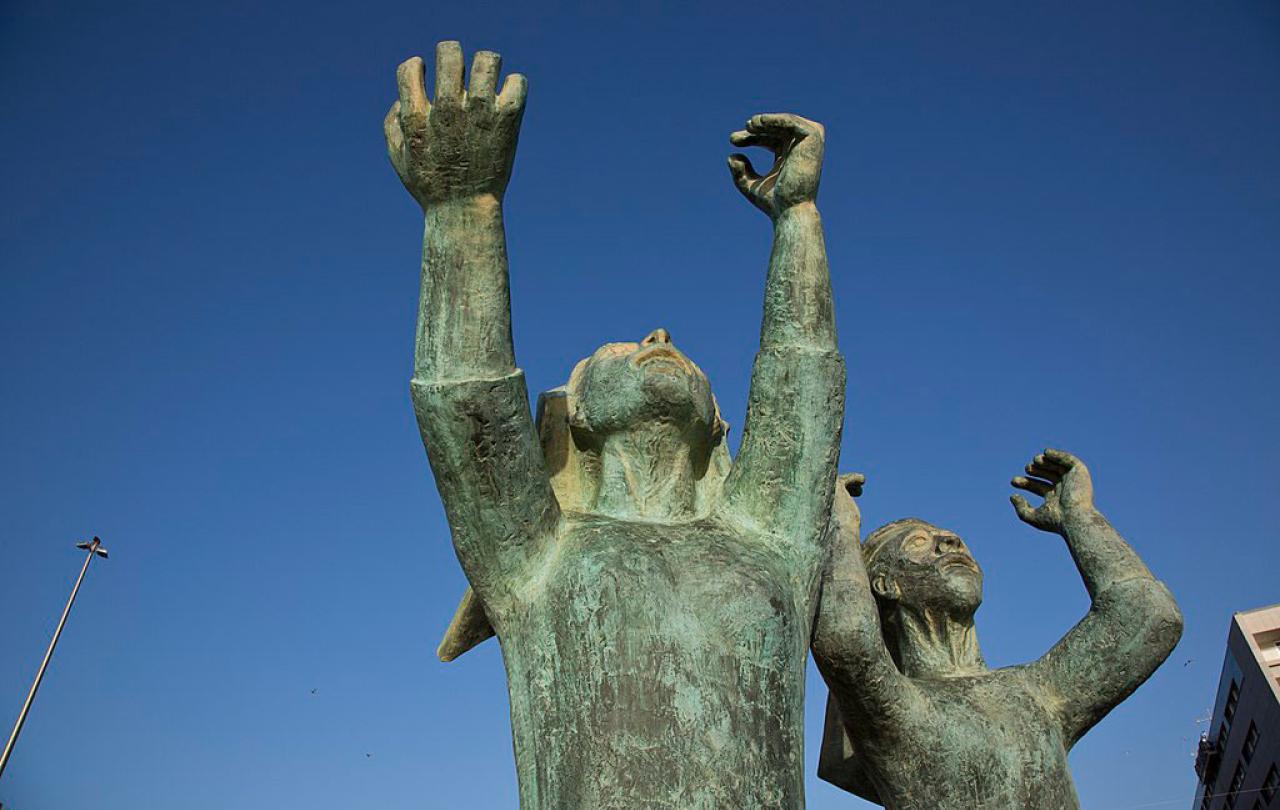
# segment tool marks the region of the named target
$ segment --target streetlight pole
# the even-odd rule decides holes
[[[50,661],[91,561],[97,556],[108,558],[107,550],[102,547],[100,539],[96,536],[90,541],[78,543],[77,547],[88,552],[80,574],[76,581],[47,650],[10,736],[0,757],[0,778],[2,776],[24,724],[46,670]]]

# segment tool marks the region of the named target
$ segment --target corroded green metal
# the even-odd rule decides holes
[[[1043,657],[1027,665],[988,670],[978,645],[973,617],[982,599],[982,572],[959,536],[915,518],[894,522],[871,534],[859,553],[857,509],[849,495],[836,496],[832,562],[823,577],[820,613],[814,633],[813,652],[831,692],[819,776],[893,810],[973,810],[977,808],[1056,810],[1079,807],[1067,762],[1068,750],[1096,723],[1137,688],[1166,659],[1180,636],[1183,621],[1174,600],[1094,505],[1090,473],[1080,460],[1062,451],[1045,450],[1012,483],[1045,499],[1037,509],[1013,495],[1016,513],[1028,525],[1064,537],[1093,602],[1089,613]]]
[[[426,215],[422,280],[412,393],[421,433],[452,530],[456,552],[471,584],[439,653],[446,661],[497,632],[506,664],[522,807],[552,810],[611,808],[802,808],[804,666],[809,643],[831,691],[820,776],[894,810],[1079,807],[1066,760],[1071,746],[1160,666],[1181,634],[1181,617],[1171,596],[1095,507],[1089,470],[1070,454],[1046,449],[1012,483],[1045,499],[1037,509],[1013,496],[1022,521],[1065,538],[1093,601],[1089,614],[1041,659],[1025,666],[987,669],[972,620],[982,598],[982,571],[957,535],[915,518],[888,524],[859,545],[858,475],[836,481],[845,374],[836,339],[822,227],[815,203],[825,142],[822,126],[791,114],[756,115],[730,142],[771,150],[775,164],[760,177],[741,154],[728,159],[735,186],[773,222],[774,242],[765,288],[764,316],[741,449],[733,460],[708,378],[659,328],[638,342],[607,343],[577,365],[565,386],[541,395],[535,420],[513,350],[502,199],[510,175],[525,99],[525,79],[512,74],[498,92],[499,56],[478,52],[466,88],[461,48],[450,41],[437,47],[434,99],[428,102],[422,60],[410,59],[398,71],[400,97],[385,120],[390,160]]]
[[[521,803],[524,808],[802,808],[804,667],[826,544],[843,414],[844,364],[838,352],[822,226],[815,203],[823,153],[823,127],[794,115],[757,115],[730,138],[737,147],[764,147],[776,155],[772,170],[760,177],[741,154],[729,158],[734,185],[773,221],[774,245],[765,286],[764,317],[740,453],[731,462],[709,381],[660,328],[636,343],[608,343],[578,365],[559,397],[545,401],[540,426],[535,424],[512,346],[502,198],[510,174],[525,97],[525,80],[513,74],[497,92],[498,55],[478,52],[465,90],[462,52],[455,42],[437,47],[435,97],[428,102],[421,59],[411,59],[398,70],[400,97],[385,120],[391,162],[426,214],[421,301],[412,392],[420,429],[474,599],[500,637],[507,672]]]

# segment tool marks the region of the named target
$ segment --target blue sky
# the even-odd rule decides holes
[[[1092,465],[1102,508],[1182,602],[1187,632],[1168,665],[1079,745],[1071,757],[1084,807],[1098,810],[1191,804],[1193,744],[1217,684],[1230,612],[1276,601],[1277,308],[1280,222],[1280,6],[1263,0],[1216,3],[738,4],[41,3],[19,0],[0,7],[0,381],[0,723],[14,718],[80,560],[73,541],[100,533],[113,555],[92,573],[0,790],[6,808],[514,808],[515,788],[501,659],[493,642],[449,666],[432,654],[464,585],[407,401],[422,220],[385,158],[381,129],[398,62],[447,38],[498,51],[531,81],[527,114],[507,206],[517,354],[535,391],[557,385],[594,346],[664,327],[710,375],[727,419],[740,430],[770,241],[767,221],[736,195],[724,165],[728,135],[752,113],[786,109],[824,122],[830,135],[821,197],[850,391],[842,467],[869,475],[862,506],[869,526],[913,513],[960,531],[987,570],[987,600],[977,619],[988,662],[1003,666],[1039,656],[1087,610],[1087,598],[1061,541],[1020,525],[1007,503],[1008,479],[1043,445],[1067,447]],[[825,690],[810,671],[809,807],[865,807],[812,776]]]

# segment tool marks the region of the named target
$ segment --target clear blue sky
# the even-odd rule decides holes
[[[73,541],[100,533],[114,556],[91,574],[0,793],[13,810],[515,807],[515,785],[501,660],[493,643],[447,666],[432,651],[464,586],[407,400],[422,218],[385,158],[381,127],[399,61],[447,38],[498,51],[530,80],[529,105],[507,206],[518,357],[534,390],[556,386],[593,347],[665,326],[710,375],[727,418],[740,432],[769,246],[769,225],[730,185],[726,136],[755,111],[792,110],[826,123],[830,139],[822,195],[843,349],[851,367],[843,469],[866,471],[868,525],[915,513],[960,531],[988,570],[987,600],[977,619],[988,661],[999,666],[1037,657],[1084,613],[1088,601],[1062,542],[1019,524],[1006,501],[1008,480],[1037,448],[1062,445],[1091,463],[1101,506],[1179,598],[1188,619],[1184,640],[1161,672],[1081,743],[1072,757],[1083,804],[1092,810],[1191,804],[1191,750],[1218,679],[1230,612],[1277,601],[1277,273],[1280,269],[1280,7],[1270,0],[1138,3],[587,4],[49,3],[19,0],[0,7],[0,721],[7,733],[79,564]],[[865,807],[812,776],[825,690],[810,672],[809,807]]]

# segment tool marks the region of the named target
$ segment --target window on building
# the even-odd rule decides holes
[[[1233,719],[1237,706],[1240,692],[1238,684],[1233,680],[1231,681],[1223,714],[1225,722],[1229,724]]]
[[[1273,763],[1268,771],[1261,788],[1263,798],[1270,805],[1280,785],[1280,772],[1278,772],[1276,767]]]
[[[1255,723],[1251,721],[1243,743],[1242,752],[1242,758],[1246,763],[1250,762],[1259,740],[1260,734]]]
[[[1243,763],[1237,763],[1236,767],[1233,773],[1228,789],[1225,806],[1230,809],[1235,807],[1239,792],[1243,784],[1245,773]]]
[[[1257,646],[1264,664],[1269,667],[1280,667],[1280,628],[1253,635],[1253,641]]]

